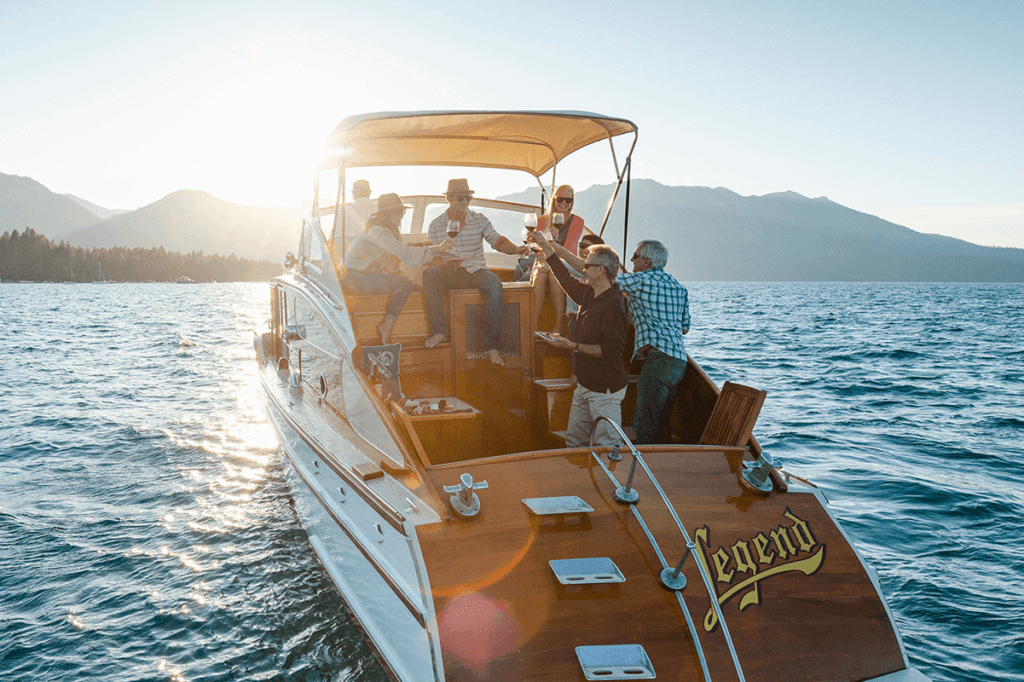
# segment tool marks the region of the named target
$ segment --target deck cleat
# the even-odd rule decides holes
[[[472,475],[464,472],[460,477],[460,485],[444,486],[444,492],[452,494],[449,501],[454,512],[461,518],[470,519],[476,516],[481,508],[479,497],[474,491],[488,488],[488,482],[474,483]]]
[[[769,453],[762,451],[754,462],[742,462],[743,468],[740,474],[741,483],[754,492],[762,494],[769,494],[772,490],[773,485],[769,477],[772,470],[782,462],[775,462]]]

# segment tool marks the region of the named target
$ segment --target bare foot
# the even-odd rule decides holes
[[[425,341],[424,346],[427,348],[433,348],[439,345],[448,341],[448,337],[443,334],[435,334],[430,337]]]
[[[492,349],[486,352],[491,362],[495,365],[504,366],[504,362],[499,353],[497,349]]]
[[[389,318],[385,318],[384,322],[378,325],[377,329],[380,335],[382,344],[390,344],[391,332],[395,321]]]

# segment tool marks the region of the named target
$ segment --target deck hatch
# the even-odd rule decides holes
[[[656,677],[653,666],[642,645],[602,645],[576,647],[577,656],[587,680],[615,680],[652,679]]]
[[[562,585],[613,583],[625,582],[625,577],[610,558],[603,557],[595,558],[580,558],[560,560],[550,560],[549,564]]]
[[[577,496],[563,496],[561,497],[548,497],[523,499],[522,501],[532,513],[539,516],[563,514],[576,514],[594,512],[593,508]]]

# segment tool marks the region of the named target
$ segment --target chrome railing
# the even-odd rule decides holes
[[[591,429],[590,442],[592,448],[594,434],[599,423],[603,420],[610,424],[631,452],[632,461],[626,485],[620,485],[614,474],[596,452],[591,452],[612,482],[616,484],[615,498],[617,502],[628,505],[647,536],[663,566],[659,579],[666,588],[675,591],[692,636],[706,681],[710,682],[710,675],[696,628],[681,593],[686,580],[681,574],[682,567],[696,545],[691,538],[657,479],[639,452],[616,422],[606,416],[599,416]],[[638,462],[646,473],[678,527],[686,544],[686,549],[675,569],[668,564],[657,542],[636,506],[640,494],[632,486]],[[711,578],[702,562],[695,559],[695,563],[704,583],[712,605],[722,629],[740,682],[746,681]]]

